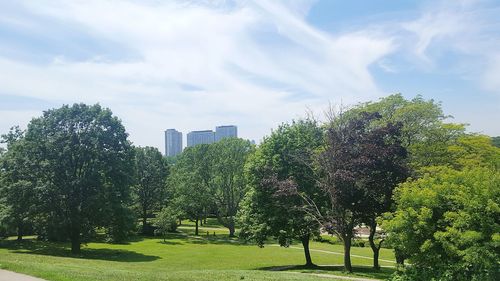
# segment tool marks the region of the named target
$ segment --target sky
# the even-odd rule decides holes
[[[44,110],[81,102],[109,107],[122,121],[135,145],[164,148],[164,129],[175,128],[185,134],[191,130],[212,129],[219,125],[237,124],[240,137],[259,141],[281,123],[305,116],[310,110],[319,116],[330,105],[349,105],[378,99],[393,93],[401,93],[409,99],[418,95],[441,102],[445,113],[454,116],[453,122],[469,123],[469,131],[495,136],[500,134],[500,1],[363,1],[311,0],[269,1],[178,1],[138,0],[124,1],[0,0],[0,133],[6,133],[12,125],[20,125],[23,129],[32,118],[40,116]]]

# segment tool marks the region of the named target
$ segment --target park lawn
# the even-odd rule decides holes
[[[160,238],[149,238],[139,237],[125,244],[90,243],[83,247],[81,256],[72,256],[67,243],[51,243],[38,241],[31,239],[20,243],[10,240],[0,242],[0,268],[29,274],[51,280],[199,280],[336,280],[331,278],[327,279],[307,274],[308,273],[323,273],[344,275],[338,266],[342,264],[341,245],[331,245],[327,243],[312,242],[311,248],[320,250],[311,252],[313,260],[316,264],[330,266],[311,269],[300,267],[304,262],[303,251],[298,243],[286,249],[275,245],[268,245],[263,248],[242,243],[236,239],[227,239],[227,232],[215,235],[195,237],[191,235],[192,229],[187,228],[178,233],[168,234],[166,241]],[[372,262],[370,248],[353,248],[353,253],[352,262],[358,272],[352,275],[376,278],[384,278],[390,275],[394,269],[384,269],[378,274],[369,268]],[[391,251],[382,248],[381,256],[392,260]],[[382,266],[392,266],[390,262],[381,262]],[[281,272],[270,271],[274,269],[289,269]]]

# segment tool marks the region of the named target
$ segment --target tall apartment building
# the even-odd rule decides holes
[[[187,136],[187,146],[189,147],[194,146],[200,144],[209,144],[214,142],[215,140],[215,135],[213,131],[211,130],[204,130],[200,131],[193,131],[188,133]]]
[[[216,127],[215,136],[215,140],[216,142],[224,138],[228,138],[232,137],[236,138],[237,136],[237,126],[231,125],[226,125],[224,126],[218,126]]]
[[[175,156],[181,153],[182,151],[182,133],[174,129],[167,129],[165,132],[165,155],[168,156]]]

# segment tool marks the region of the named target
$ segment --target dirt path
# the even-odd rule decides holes
[[[45,280],[27,275],[13,272],[1,269],[0,270],[0,281],[45,281]]]

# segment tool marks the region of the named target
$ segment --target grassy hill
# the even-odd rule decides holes
[[[274,244],[267,245],[263,248],[241,242],[227,237],[228,231],[212,221],[200,230],[203,235],[196,238],[192,224],[185,223],[179,229],[179,233],[169,234],[165,241],[161,238],[138,237],[125,244],[112,244],[101,242],[90,243],[83,247],[81,255],[75,256],[70,253],[69,244],[41,242],[31,239],[18,243],[12,240],[0,241],[0,268],[20,272],[50,280],[222,280],[336,280],[336,278],[326,278],[311,274],[347,275],[341,271],[342,257],[342,246],[328,243],[312,242],[311,246],[313,262],[321,266],[314,268],[305,268],[301,266],[304,262],[303,252],[300,243],[285,249]],[[353,247],[352,252],[352,260],[356,272],[351,277],[385,278],[393,272],[394,260],[391,250],[381,249],[381,265],[385,266],[379,273],[371,270],[371,250],[367,247]]]

